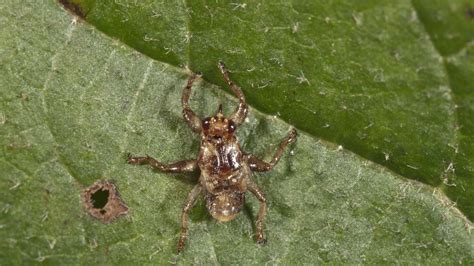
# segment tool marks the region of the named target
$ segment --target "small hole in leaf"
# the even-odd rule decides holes
[[[101,209],[107,204],[109,195],[109,191],[107,190],[101,189],[95,192],[96,193],[91,194],[91,200],[94,208]],[[102,211],[101,212],[102,214]]]
[[[105,180],[99,180],[92,185],[84,189],[81,194],[82,202],[85,209],[90,215],[105,224],[107,224],[113,221],[119,217],[128,214],[128,207],[121,198],[115,184],[109,181]]]

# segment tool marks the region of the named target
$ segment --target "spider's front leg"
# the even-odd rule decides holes
[[[218,61],[218,66],[226,82],[234,94],[238,97],[239,101],[239,105],[238,106],[234,112],[230,117],[230,119],[234,122],[236,126],[238,126],[243,123],[247,115],[248,111],[248,106],[246,102],[245,97],[240,87],[235,84],[229,77],[229,72],[222,61]]]
[[[185,120],[189,126],[194,132],[199,133],[201,132],[202,128],[202,122],[200,118],[193,112],[189,105],[189,100],[191,93],[191,89],[194,82],[196,80],[202,76],[202,74],[200,73],[196,73],[191,76],[188,80],[187,84],[183,91],[182,96],[183,116]]]
[[[167,172],[177,173],[186,172],[191,172],[197,169],[197,160],[184,160],[169,164],[164,164],[149,156],[139,157],[133,157],[129,156],[126,161],[130,164],[137,165],[149,164],[153,168],[160,171]]]
[[[248,155],[248,163],[252,171],[263,172],[269,171],[277,164],[281,157],[287,145],[296,141],[297,133],[296,129],[292,129],[285,139],[283,139],[273,157],[271,161],[268,163],[260,159],[253,155]]]

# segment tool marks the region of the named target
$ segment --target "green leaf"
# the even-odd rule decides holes
[[[0,4],[0,144],[0,263],[5,264],[44,262],[52,264],[98,264],[137,263],[224,264],[395,263],[453,264],[474,262],[472,225],[443,194],[446,187],[451,198],[461,197],[458,206],[468,211],[472,174],[472,121],[468,119],[472,106],[472,92],[466,88],[472,83],[472,45],[466,44],[460,51],[441,60],[410,3],[336,4],[319,5],[301,2],[290,4],[229,4],[175,7],[148,1],[87,2],[83,9],[88,21],[117,39],[113,39],[68,13],[53,1],[11,2]],[[243,86],[252,106],[248,122],[239,128],[238,134],[245,151],[269,159],[280,140],[294,124],[301,130],[299,138],[272,172],[252,176],[268,197],[269,209],[265,223],[269,244],[259,247],[254,240],[254,223],[259,202],[248,193],[244,212],[236,220],[222,224],[210,219],[201,200],[191,214],[190,233],[185,252],[177,256],[175,252],[180,226],[180,213],[187,194],[195,183],[196,175],[171,175],[152,171],[148,167],[126,165],[124,159],[125,153],[148,154],[164,162],[196,157],[200,139],[182,122],[180,97],[188,72],[174,65],[187,64],[194,70],[202,70],[210,83],[202,82],[194,87],[192,106],[201,117],[213,113],[220,101],[228,113],[236,104],[235,98],[211,83],[223,84],[216,70],[217,57],[224,59],[232,71],[232,78]],[[83,210],[80,195],[84,188],[101,179],[113,179],[130,212],[107,226],[92,218]],[[456,171],[447,175],[446,184],[465,184],[454,187],[441,185],[439,177],[452,159]],[[149,31],[142,48],[133,43],[133,36],[145,36],[143,31]],[[123,28],[121,37],[111,33],[113,28]],[[338,145],[345,146],[371,160],[362,158]],[[429,186],[406,178],[418,179],[438,187]],[[303,73],[310,84],[298,78]]]
[[[264,113],[277,116],[309,134],[340,145],[405,177],[423,182],[443,190],[470,219],[474,219],[474,159],[472,115],[472,100],[474,96],[472,84],[456,73],[464,70],[466,78],[474,76],[471,68],[474,30],[472,16],[474,5],[473,0],[447,1],[366,1],[362,2],[332,1],[282,1],[241,3],[226,1],[211,3],[200,1],[109,1],[73,0],[82,7],[87,21],[105,33],[114,37],[156,60],[206,73],[205,79],[214,84],[224,85],[215,67],[215,62],[221,58],[231,67],[235,81],[242,86],[251,105]],[[457,64],[458,71],[452,69],[451,64]]]

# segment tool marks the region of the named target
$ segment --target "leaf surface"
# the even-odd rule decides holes
[[[434,80],[421,79],[411,72],[413,65],[402,69],[393,68],[392,79],[385,92],[370,94],[380,89],[362,67],[336,69],[343,64],[341,54],[317,68],[301,68],[306,77],[322,76],[320,80],[299,83],[296,77],[292,82],[290,74],[298,76],[298,68],[270,64],[272,56],[243,55],[223,53],[237,83],[242,84],[253,107],[248,122],[239,128],[239,136],[244,150],[269,160],[281,139],[291,127],[284,119],[304,130],[273,172],[252,176],[268,197],[269,209],[265,224],[269,243],[259,247],[254,240],[254,224],[259,202],[248,193],[244,213],[230,223],[221,224],[210,219],[201,200],[192,212],[188,246],[183,254],[175,255],[181,210],[187,194],[195,183],[196,175],[172,175],[155,172],[144,166],[136,167],[124,163],[125,153],[148,154],[164,162],[197,157],[199,138],[192,133],[181,119],[180,95],[188,74],[175,66],[186,62],[194,70],[201,69],[210,81],[220,84],[215,66],[220,48],[248,50],[258,43],[214,42],[218,31],[205,32],[207,20],[188,20],[190,15],[205,14],[195,6],[187,6],[171,20],[171,7],[161,9],[161,15],[153,13],[148,2],[133,2],[153,16],[168,16],[167,36],[182,25],[191,25],[194,40],[201,39],[218,48],[213,52],[201,52],[193,41],[174,54],[163,48],[161,59],[121,39],[113,39],[66,12],[53,1],[12,2],[0,4],[0,58],[1,62],[0,137],[2,148],[0,163],[0,263],[7,264],[45,262],[53,264],[90,263],[113,264],[119,263],[254,264],[271,263],[292,264],[315,263],[472,263],[474,259],[472,247],[473,236],[467,232],[471,225],[444,195],[443,191],[402,177],[404,168],[389,161],[385,164],[398,173],[337,146],[345,143],[336,141],[344,134],[348,140],[360,121],[352,116],[354,110],[362,111],[361,102],[349,100],[356,89],[362,90],[360,97],[372,99],[360,115],[367,122],[374,121],[374,135],[368,134],[365,141],[375,143],[366,147],[358,139],[351,149],[367,157],[372,148],[381,146],[378,124],[402,117],[401,124],[424,115],[433,122],[426,128],[419,122],[413,133],[393,131],[403,142],[386,142],[405,147],[415,158],[420,132],[433,139],[433,149],[442,141],[452,139],[452,100],[438,90],[447,77],[432,57],[422,58],[409,48],[406,60],[428,68],[423,73]],[[80,192],[98,179],[113,179],[130,210],[127,217],[105,226],[87,215],[81,207]],[[220,101],[227,113],[235,107],[236,99],[210,83],[202,82],[193,89],[192,106],[201,117],[213,113]],[[260,14],[245,14],[251,8],[224,4],[211,12],[214,24],[225,25],[225,19],[236,20],[256,30],[261,28],[245,22]],[[470,84],[469,53],[466,47],[466,52],[453,56],[448,65],[460,84]],[[289,46],[267,51],[282,54],[281,60],[296,60],[303,66],[315,61],[304,60],[322,51],[318,47],[304,56]],[[436,156],[418,169],[419,179],[436,185],[440,182],[425,178],[431,171],[436,172],[441,155]],[[305,23],[315,23],[316,17],[305,8],[293,6],[291,14],[297,11],[309,20],[297,20],[302,35]],[[260,12],[271,15],[262,17],[262,25],[278,22],[280,5]],[[310,128],[321,121],[334,123],[327,130],[335,134],[334,139]],[[359,12],[388,12],[388,17],[397,16],[395,10],[369,6],[360,8]],[[367,52],[372,49],[356,46],[351,60],[367,60]],[[454,157],[469,170],[467,144],[461,156]],[[263,44],[286,45],[277,38],[291,39],[274,33],[275,40],[264,39]],[[407,100],[412,108],[400,115],[393,102],[397,97],[403,111]],[[383,47],[373,56],[374,64],[384,64]],[[90,2],[84,11],[88,20],[99,4]],[[387,104],[387,110],[393,117],[380,114],[380,99]],[[336,82],[333,75],[350,78],[352,72],[358,79]],[[288,31],[288,37],[296,33],[273,24],[271,31]],[[305,115],[310,122],[307,129],[300,121]],[[412,78],[402,82],[397,75],[402,73]],[[234,38],[255,39],[241,32]],[[260,89],[262,80],[272,81],[270,85]],[[468,125],[462,135],[469,144]],[[434,47],[426,39],[419,47]],[[420,24],[416,24],[414,35],[421,34]],[[281,117],[265,114],[282,110]],[[420,97],[420,103],[409,101],[414,95]],[[299,108],[306,104],[310,110],[307,114]],[[319,29],[321,35],[338,33]],[[349,113],[339,112],[345,102]],[[337,40],[335,36],[327,36],[327,43]],[[454,156],[447,148],[439,153]],[[407,84],[406,92],[395,84]],[[319,6],[330,11],[340,7]],[[186,37],[186,30],[174,38]],[[318,135],[338,144],[320,140]],[[384,96],[391,88],[393,97]],[[470,122],[459,114],[459,121]],[[423,95],[431,94],[427,104]],[[466,113],[472,104],[465,102]],[[430,114],[439,110],[439,118]],[[365,86],[348,86],[355,82]],[[168,40],[163,47],[175,42]],[[115,1],[119,6],[127,2]],[[407,11],[413,7],[405,3]],[[148,27],[144,18],[143,28]]]
[[[275,115],[311,135],[340,145],[405,177],[423,182],[443,190],[472,221],[474,217],[474,162],[472,110],[474,96],[472,59],[474,36],[473,16],[474,0],[445,1],[369,1],[349,3],[345,1],[298,1],[244,2],[220,1],[211,3],[203,1],[109,1],[75,0],[82,7],[87,21],[105,33],[118,39],[152,58],[178,66],[189,66],[192,70],[205,72],[205,79],[214,84],[224,85],[215,66],[216,60],[223,59],[229,66],[236,82],[242,86],[251,105],[268,115]]]

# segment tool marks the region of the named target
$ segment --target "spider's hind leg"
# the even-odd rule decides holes
[[[256,222],[256,240],[258,244],[264,244],[266,243],[266,239],[264,235],[264,225],[263,223],[266,212],[266,206],[267,208],[266,199],[264,193],[260,190],[254,182],[250,181],[247,185],[248,190],[256,196],[260,203],[260,206]]]
[[[189,217],[189,213],[192,208],[196,202],[196,201],[203,190],[203,187],[199,184],[198,184],[194,186],[194,187],[188,195],[188,197],[182,212],[182,222],[180,238],[178,244],[178,248],[177,246],[178,252],[179,252],[183,251],[185,246],[185,242],[187,238],[188,229]]]

